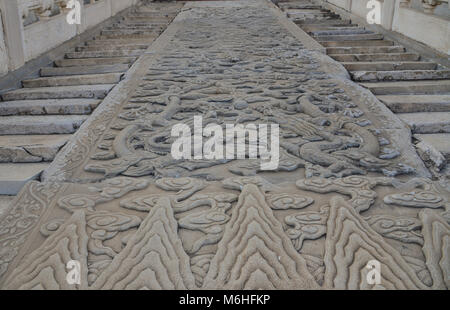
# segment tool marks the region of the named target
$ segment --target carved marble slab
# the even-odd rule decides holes
[[[162,178],[153,183],[143,179],[120,177],[95,184],[30,183],[17,199],[9,213],[0,223],[0,286],[5,289],[290,289],[447,289],[449,276],[450,194],[431,181],[421,178],[400,182],[394,178],[354,176],[330,180],[325,178],[300,179],[295,183],[270,184],[264,177],[230,177],[220,182],[210,182],[195,178]],[[381,284],[375,287],[366,283],[367,263],[375,259],[381,263]],[[79,261],[81,266],[81,284],[68,285],[66,263],[72,260]]]
[[[410,142],[410,130],[368,91],[349,80],[346,70],[330,58],[313,50],[306,49],[296,36],[279,21],[279,17],[265,1],[239,1],[234,3],[222,1],[218,5],[210,2],[188,5],[144,56],[134,65],[127,80],[119,85],[68,145],[44,174],[44,181],[94,182],[117,176],[147,177],[153,179],[176,176],[198,176],[208,179],[238,175],[259,175],[259,161],[239,160],[175,161],[169,152],[172,144],[171,130],[175,124],[186,124],[192,128],[194,116],[203,116],[203,126],[214,123],[225,128],[226,124],[280,124],[280,161],[278,172],[283,172],[284,178],[293,182],[299,177],[344,177],[350,175],[380,175],[392,176],[413,175],[425,177],[430,176]],[[275,181],[278,177],[273,173],[268,177]]]
[[[0,223],[0,289],[371,289],[449,289],[450,195],[438,182],[433,182],[411,145],[409,130],[369,92],[350,81],[344,68],[321,53],[307,49],[265,1],[191,2],[130,71],[124,81],[115,88],[45,173],[42,182],[31,182],[24,188]],[[259,160],[175,160],[170,156],[171,126],[181,122],[191,127],[195,115],[203,115],[204,124],[280,124],[280,166],[275,172],[259,171]],[[80,269],[79,284],[70,284],[67,280],[69,261],[78,261]],[[373,284],[368,280],[370,260],[379,262],[381,282]]]

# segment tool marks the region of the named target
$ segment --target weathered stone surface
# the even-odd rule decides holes
[[[418,153],[425,162],[430,162],[438,171],[442,170],[446,166],[448,158],[450,158],[450,149],[449,144],[450,134],[417,134],[413,136],[420,141],[416,145],[417,150],[418,148]]]
[[[448,289],[448,264],[450,194],[439,182],[435,182],[413,148],[410,129],[367,90],[351,81],[344,68],[318,50],[306,48],[307,40],[301,41],[305,33],[281,21],[279,11],[268,1],[235,1],[189,2],[169,27],[137,61],[120,84],[115,87],[45,172],[40,182],[30,182],[18,196],[6,217],[0,219],[0,245],[0,289],[62,288],[67,289],[430,289]],[[171,154],[171,130],[176,123],[192,127],[195,115],[202,115],[204,124],[278,124],[280,128],[280,160],[277,170],[261,171],[259,159],[195,160],[175,160]],[[79,260],[81,268],[80,285],[67,285],[65,265],[68,259]],[[369,284],[367,263],[376,259],[382,268],[381,283]]]
[[[431,80],[450,79],[450,70],[398,70],[392,71],[386,70],[388,71],[355,71],[351,73],[352,77],[355,81],[363,82],[382,81],[393,81],[422,80]]]
[[[56,67],[42,68],[41,71],[41,76],[45,77],[54,76],[58,76],[81,75],[91,74],[108,73],[126,72],[129,68],[129,65],[125,64],[117,64],[113,65],[106,65],[86,66],[64,67],[60,68]]]
[[[411,128],[413,133],[420,133],[424,134],[431,133],[450,133],[450,112],[424,112],[420,113],[402,113],[398,114],[400,118],[408,124]]]
[[[450,134],[418,134],[414,136],[419,140],[428,144],[434,148],[438,151],[448,160],[450,160],[450,143],[449,145],[450,138]]]
[[[330,58],[331,57],[338,61],[347,62],[365,61],[363,62],[371,61],[416,61],[420,59],[420,57],[418,54],[410,53],[388,53],[385,54],[381,53],[378,54],[340,54],[334,55],[330,54]]]
[[[342,5],[332,1],[333,5],[322,2],[311,10],[303,9],[304,14],[308,15],[309,23],[297,23],[301,28],[310,33],[325,46],[327,46],[327,54],[339,61],[348,70],[353,80],[368,88],[389,108],[396,113],[410,113],[406,117],[414,130],[424,130],[431,133],[445,131],[445,125],[442,121],[442,117],[436,118],[434,123],[429,116],[425,125],[423,114],[413,115],[413,113],[432,112],[450,112],[448,106],[450,102],[448,96],[450,89],[448,84],[450,80],[449,69],[444,66],[425,60],[429,58],[408,51],[400,45],[404,41],[394,34],[392,38],[398,38],[398,42],[381,39],[359,40],[364,27],[355,23],[351,28],[344,18],[347,14],[335,8]],[[431,145],[421,140],[416,146],[421,157],[433,171],[437,168],[439,174],[433,173],[436,178],[441,178],[449,171],[445,167],[445,158]],[[279,5],[289,17],[291,12],[299,13],[298,6],[307,5],[312,2],[291,0]],[[341,34],[351,35],[353,40],[343,42],[335,41],[320,41],[322,35]],[[417,129],[414,123],[414,119],[422,124]],[[327,12],[331,14],[325,20],[322,12]],[[332,22],[338,22],[335,26],[329,27]],[[444,64],[447,60],[441,59],[439,63]],[[417,51],[426,52],[418,46]],[[388,147],[391,155],[396,153]],[[436,55],[432,57],[437,60],[441,57]],[[335,9],[339,14],[331,15]],[[361,13],[358,8],[356,15]],[[443,144],[449,145],[449,141]],[[373,32],[377,28],[372,28]]]
[[[119,82],[123,74],[121,73],[107,73],[105,74],[96,74],[74,75],[61,76],[49,77],[44,77],[28,80],[23,80],[23,87],[30,88],[46,87],[65,86],[88,85],[114,84]],[[92,72],[96,72],[94,69]]]
[[[362,71],[366,70],[371,71],[384,71],[405,70],[427,70],[427,69],[431,70],[436,69],[437,64],[432,62],[386,62],[344,62],[342,63],[345,68],[350,71]]]
[[[362,29],[355,24],[342,25],[336,26],[330,26],[326,24],[320,25],[321,24],[318,24],[314,25],[306,25],[302,26],[302,29],[307,32],[310,33],[312,33],[314,31],[325,31],[344,30],[349,30],[357,28]]]
[[[382,34],[361,34],[359,35],[332,35],[328,36],[324,35],[325,36],[320,36],[317,38],[319,42],[326,42],[331,41],[333,42],[338,41],[336,42],[343,41],[347,41],[374,40],[379,40],[384,38]]]
[[[335,26],[339,26],[343,25],[348,26],[351,22],[351,20],[340,20],[336,19],[328,20],[323,20],[319,22],[317,20],[313,19],[308,19],[304,20],[294,20],[295,23],[304,26],[302,25],[311,26],[322,25]]]
[[[0,218],[7,212],[10,205],[14,199],[14,196],[2,196],[4,195],[0,196]]]
[[[441,279],[446,277],[445,268],[449,258],[445,251],[450,231],[447,222],[450,195],[425,178],[404,184],[392,178],[376,177],[350,177],[335,179],[314,178],[290,183],[271,184],[259,177],[233,177],[220,182],[208,182],[191,178],[163,178],[152,184],[144,180],[122,177],[91,185],[32,182],[25,187],[8,214],[19,219],[26,218],[28,210],[33,210],[33,217],[22,227],[14,221],[0,220],[3,230],[0,241],[8,240],[0,257],[0,287],[10,289],[66,287],[64,268],[67,257],[79,260],[82,267],[81,285],[69,288],[90,289],[224,289],[277,289],[370,289],[374,286],[365,282],[367,261],[377,259],[385,272],[377,288],[394,289],[408,289],[449,288]],[[76,246],[60,243],[63,239],[81,242]],[[352,245],[342,252],[342,243]],[[438,239],[443,245],[434,247]],[[61,260],[49,259],[57,255]]]
[[[137,58],[153,41],[157,35],[140,34],[122,35],[116,39],[109,39],[101,35],[82,43],[75,51],[87,51],[92,53],[88,56],[93,58],[66,58],[55,61],[54,66],[45,67],[40,70],[40,77],[22,81],[23,88],[10,92],[6,92],[0,105],[0,122],[1,126],[0,139],[0,162],[16,164],[46,162],[53,160],[59,149],[64,145],[68,138],[65,134],[75,132],[86,118],[100,103],[115,84],[119,83],[124,74]],[[153,3],[142,6],[137,6],[125,15],[125,19],[110,24],[103,29],[107,30],[137,29],[151,29],[156,28],[162,31],[181,8],[182,4],[170,3],[159,4]],[[117,56],[117,51],[122,51],[126,55],[119,57],[100,57],[102,52],[110,53],[110,56]],[[148,12],[147,6],[162,8],[155,11]],[[29,134],[40,134],[41,138],[37,139]],[[150,15],[139,15],[142,9]],[[136,22],[131,16],[135,14],[139,16]],[[66,117],[67,115],[87,115],[83,116]],[[71,56],[84,56],[82,53]],[[48,57],[54,58],[53,52]],[[15,193],[21,188],[17,186]],[[73,52],[72,48],[67,52]],[[60,133],[60,137],[55,136]]]
[[[372,33],[374,32],[358,27],[352,27],[350,28],[346,28],[330,29],[322,30],[310,31],[309,33],[313,36],[318,36],[316,37],[324,36],[328,36],[332,35],[333,36],[337,35],[356,34],[365,34]]]
[[[378,46],[358,47],[345,46],[343,47],[328,47],[327,49],[327,53],[330,54],[336,55],[337,54],[361,54],[366,53],[370,54],[377,53],[400,53],[405,51],[405,48],[404,48],[400,46]]]
[[[366,47],[393,46],[394,42],[393,41],[377,39],[378,40],[363,40],[365,39],[358,40],[354,39],[356,40],[346,41],[337,41],[333,40],[327,41],[322,41],[320,42],[323,46],[328,47]]]
[[[102,57],[100,58],[117,57],[125,57],[130,56],[135,57],[139,56],[144,52],[141,50],[111,50],[107,51],[92,51],[74,52],[70,52],[66,54],[66,58],[70,59],[87,58],[97,58]]]
[[[101,40],[97,43],[96,40],[91,41],[96,43],[91,44],[88,46],[77,47],[77,49],[76,50],[81,52],[84,51],[98,51],[107,50],[105,51],[112,50],[143,50],[147,48],[149,44],[113,44],[105,42]]]
[[[147,37],[147,38],[156,36],[162,32],[161,28],[157,29],[148,30],[132,29],[122,29],[118,30],[114,29],[107,30],[103,30],[101,34],[103,37],[115,39],[120,38],[132,36],[139,37],[143,37],[143,36]]]
[[[17,165],[15,164],[4,164],[0,163],[0,195],[16,195],[20,191],[22,187],[30,181],[35,180],[39,178],[44,169],[45,169],[50,165],[47,163],[29,163]]]
[[[57,115],[76,114],[89,114],[97,107],[101,100],[91,99],[52,99],[48,100],[23,100],[0,102],[0,116],[29,115],[52,115],[59,114]]]
[[[94,65],[101,65],[124,64],[129,64],[135,61],[137,59],[134,57],[113,57],[109,58],[96,58],[74,59],[65,59],[57,60],[55,61],[55,65],[59,67],[85,66]]]
[[[450,91],[450,80],[439,80],[435,81],[404,81],[390,82],[368,83],[360,83],[365,87],[371,90],[372,93],[376,95],[404,94],[412,93],[421,94],[434,94],[445,93]]]
[[[415,94],[413,95],[384,95],[378,96],[378,99],[387,105],[393,112],[400,113],[425,112],[450,112],[450,95],[421,95]]]
[[[144,44],[142,43],[147,43],[147,46],[157,38],[157,36],[154,37],[149,39],[143,38],[135,38],[113,39],[103,39],[99,36],[90,41],[86,42],[86,46],[102,46],[106,45],[123,46],[130,46],[135,44],[140,45]]]
[[[2,117],[2,123],[0,123],[0,135],[6,135],[45,134],[70,134],[75,132],[88,117],[84,115],[69,115],[59,116],[48,115],[44,116],[8,116]]]

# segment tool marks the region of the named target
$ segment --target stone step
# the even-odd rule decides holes
[[[322,7],[323,6],[308,3],[304,3],[286,2],[281,2],[277,5],[282,9],[321,9]]]
[[[401,113],[397,114],[398,117],[411,127],[412,133],[423,134],[446,133],[450,133],[450,112],[422,112],[418,113]]]
[[[112,25],[112,27],[120,27],[118,28],[125,27],[136,27],[136,28],[153,26],[160,26],[167,27],[171,20],[166,18],[157,20],[145,21],[124,20],[123,20],[119,22]]]
[[[405,52],[405,48],[401,46],[369,46],[367,47],[330,47],[326,48],[327,52],[327,54],[374,54],[383,53],[381,54],[388,53],[401,53]]]
[[[314,8],[313,7],[309,8],[297,9],[298,8],[284,7],[286,8],[281,8],[283,12],[287,13],[289,12],[293,12],[291,13],[296,14],[295,11],[298,10],[299,10],[298,14],[304,13],[303,14],[309,13],[310,14],[324,12],[330,13],[330,11],[328,10],[324,10],[324,9],[320,7]]]
[[[319,7],[315,6],[317,7],[301,7],[303,8],[295,7],[284,7],[283,10],[287,12],[298,13],[310,13],[331,12],[330,10],[324,9],[323,7]]]
[[[305,31],[309,33],[311,33],[317,31],[323,31],[342,30],[359,29],[363,29],[364,28],[359,28],[359,25],[355,24],[349,24],[336,26],[322,25],[318,24],[320,25],[315,24],[317,25],[302,25],[301,28]]]
[[[430,146],[434,149],[436,150],[445,157],[447,161],[450,161],[450,134],[446,133],[443,133],[439,134],[418,134],[414,135],[415,138],[424,143],[425,143]]]
[[[127,29],[131,28],[138,29],[153,29],[153,27],[167,27],[169,23],[170,23],[172,19],[163,17],[164,18],[152,19],[154,18],[149,18],[146,20],[134,19],[126,18],[114,23],[106,28],[107,29]]]
[[[101,45],[125,45],[144,44],[149,45],[157,36],[152,37],[145,39],[140,38],[140,39],[129,38],[117,39],[111,39],[103,38],[102,36],[98,36],[93,39],[86,42],[87,47],[88,46],[93,45],[103,46]]]
[[[353,62],[362,61],[366,62],[375,61],[416,61],[420,60],[420,55],[413,53],[388,53],[384,54],[381,53],[377,54],[344,54],[328,55],[337,61],[344,62]]]
[[[285,2],[281,2],[281,0],[278,4],[278,6],[282,9],[321,9],[322,7],[322,6],[308,3],[298,2],[289,2],[291,1]]]
[[[299,25],[303,26],[304,25],[312,26],[321,25],[334,26],[347,25],[351,24],[351,20],[342,20],[344,19],[338,20],[320,20],[311,19],[307,20],[295,20],[294,22]]]
[[[102,101],[94,99],[50,99],[48,100],[21,100],[0,102],[0,116],[27,115],[79,115],[90,114]]]
[[[162,18],[174,18],[178,13],[178,9],[168,9],[164,8],[160,9],[151,9],[145,10],[144,11],[142,7],[138,11],[132,12],[130,12],[124,17],[129,18],[145,18],[149,19]]]
[[[353,80],[360,82],[387,81],[401,81],[424,80],[435,80],[450,79],[450,70],[398,70],[396,71],[352,71],[351,74]]]
[[[136,59],[136,57],[111,57],[107,58],[95,58],[65,59],[55,60],[55,66],[60,67],[72,67],[81,66],[104,65],[127,64],[132,64]]]
[[[114,84],[120,82],[123,73],[106,73],[104,74],[73,75],[66,76],[46,77],[27,80],[22,81],[23,87],[30,88],[42,87],[65,86],[85,85],[108,84]]]
[[[434,70],[437,68],[437,64],[432,62],[343,62],[342,64],[347,70],[352,71],[385,71],[408,70]]]
[[[5,195],[0,195],[0,218],[4,216],[8,211],[10,206],[13,202],[15,198],[15,196]]]
[[[175,11],[168,11],[162,12],[164,11],[145,12],[139,11],[141,12],[134,12],[127,14],[125,18],[130,19],[145,19],[147,20],[167,18],[174,18],[178,13]]]
[[[322,10],[324,9],[318,10],[314,9],[306,10],[286,9],[288,10],[284,10],[284,11],[288,17],[289,18],[298,18],[298,17],[302,18],[304,17],[320,19],[327,18],[333,18],[340,19],[340,16],[337,14],[328,10]]]
[[[2,101],[25,100],[54,99],[79,98],[90,98],[103,99],[115,85],[113,84],[103,84],[101,85],[96,85],[66,86],[50,87],[30,88],[25,88],[19,89],[2,94]]]
[[[374,33],[372,34],[368,34],[346,35],[341,35],[317,36],[315,37],[318,42],[319,40],[319,43],[329,41],[339,41],[343,42],[348,41],[368,41],[379,40],[383,40],[384,36],[381,34]]]
[[[349,23],[351,24],[332,25],[322,24],[308,24],[300,25],[301,28],[305,31],[309,33],[309,32],[320,31],[328,31],[343,30],[362,29],[366,29],[362,27],[361,27],[357,24],[353,24]]]
[[[80,75],[85,75],[107,73],[121,73],[126,72],[129,68],[129,64],[117,64],[113,65],[104,65],[88,66],[66,67],[45,67],[40,70],[40,75],[43,77],[59,76]]]
[[[145,30],[131,29],[127,29],[115,30],[117,29],[102,30],[101,35],[104,36],[111,38],[124,37],[124,36],[132,38],[143,38],[151,36],[159,35],[161,32],[161,28],[156,28],[153,30]]]
[[[309,32],[309,34],[315,37],[319,38],[323,36],[345,35],[356,34],[370,34],[374,32],[363,28],[359,28],[355,27],[356,28],[346,29],[326,30],[313,31]]]
[[[340,16],[334,13],[330,12],[291,12],[291,10],[290,10],[286,12],[287,17],[294,20],[303,19],[310,19],[325,20],[323,19],[330,20],[339,20]]]
[[[43,162],[49,162],[53,160],[58,152],[67,142],[71,135],[13,135],[11,136],[0,136],[0,163],[20,163]]]
[[[307,24],[309,22],[329,21],[338,21],[340,20],[339,16],[333,16],[335,15],[328,16],[324,16],[320,17],[312,15],[291,15],[289,18],[291,21],[297,24],[299,24],[299,22],[303,22]]]
[[[408,81],[388,82],[366,83],[359,83],[364,87],[368,88],[375,95],[382,95],[405,94],[450,94],[450,80],[437,80],[435,81]]]
[[[284,12],[290,16],[299,16],[308,15],[308,16],[320,18],[322,16],[338,16],[338,15],[328,10],[320,9],[300,9],[302,10],[296,9],[285,9]]]
[[[96,38],[104,40],[111,40],[140,39],[144,42],[145,41],[159,37],[159,36],[161,32],[154,33],[152,32],[147,32],[145,35],[141,34],[102,34],[97,37]]]
[[[118,33],[122,35],[126,35],[131,34],[131,35],[142,34],[144,35],[148,33],[156,33],[162,31],[167,27],[162,25],[156,25],[143,27],[125,26],[125,25],[121,27],[108,27],[104,29],[101,33],[104,34],[115,33],[113,34]]]
[[[120,23],[113,24],[109,29],[116,29],[120,30],[125,29],[148,30],[151,30],[159,28],[166,28],[168,24],[168,21],[164,21],[157,23],[158,22],[150,23],[151,22],[145,23],[134,23],[130,22]]]
[[[145,44],[146,45],[123,45],[103,44],[101,43],[97,45],[81,46],[80,46],[75,49],[77,52],[90,51],[102,51],[107,50],[105,51],[114,50],[143,50],[147,49],[149,45]]]
[[[385,40],[366,40],[344,41],[340,41],[330,40],[328,41],[321,41],[320,44],[325,47],[357,47],[378,46],[393,46],[394,42],[393,41]]]
[[[173,5],[168,5],[169,2],[165,1],[166,2],[152,2],[152,6],[142,6],[136,11],[129,14],[133,14],[136,12],[142,14],[155,14],[155,16],[160,16],[163,14],[171,14],[175,15],[178,14],[179,10],[183,8],[183,2],[171,2],[175,4]]]
[[[450,112],[450,95],[383,95],[376,97],[395,113],[403,113],[426,112]]]
[[[173,14],[177,14],[178,11],[183,8],[183,6],[184,2],[171,2],[166,1],[162,2],[154,2],[149,6],[141,6],[137,9],[140,13],[144,13]]]
[[[38,180],[43,170],[45,170],[49,165],[49,163],[25,163],[23,164],[0,164],[0,195],[17,195],[25,184],[32,180]]]
[[[4,116],[0,117],[0,135],[34,135],[67,134],[73,134],[89,116],[83,115],[46,115],[44,116]]]
[[[144,53],[144,51],[142,50],[111,50],[107,51],[90,51],[76,52],[72,52],[66,53],[66,58],[68,59],[91,58],[99,58],[122,57],[138,57]]]
[[[138,9],[134,11],[129,13],[128,15],[133,15],[143,16],[156,17],[164,15],[177,15],[179,10],[183,7],[182,2],[179,2],[182,4],[178,5],[168,6],[167,3],[169,2],[153,2],[151,6],[142,6],[138,8]],[[161,5],[156,5],[159,4]]]
[[[129,18],[124,19],[113,25],[114,26],[120,27],[124,26],[133,27],[138,27],[155,26],[166,27],[172,22],[173,18],[162,17],[160,18],[151,18],[150,20],[146,21],[129,19]]]
[[[136,42],[125,40],[116,40],[112,39],[102,40],[94,39],[96,40],[91,40],[86,42],[84,45],[79,47],[80,48],[93,47],[111,47],[110,50],[114,50],[115,48],[119,48],[131,50],[136,49],[146,49],[153,41],[153,39],[144,41]]]
[[[130,22],[131,23],[139,23],[158,22],[156,23],[162,22],[166,22],[170,23],[174,18],[174,15],[173,17],[171,16],[167,17],[165,16],[161,16],[149,18],[149,17],[130,16],[126,16],[122,21],[126,22],[126,23]]]
[[[324,14],[332,14],[337,15],[329,10],[322,8],[284,8],[284,10],[286,13],[295,14],[319,14],[317,15]]]

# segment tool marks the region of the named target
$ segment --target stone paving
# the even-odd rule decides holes
[[[115,87],[43,173],[42,182],[30,182],[17,197],[8,215],[0,219],[0,288],[7,289],[445,289],[449,287],[450,194],[443,183],[434,181],[413,147],[410,129],[369,91],[352,82],[345,68],[322,53],[320,46],[269,2],[257,1],[189,2],[165,31],[135,63],[124,80]],[[273,171],[261,171],[261,159],[204,159],[181,160],[171,157],[172,127],[181,123],[194,130],[194,116],[203,116],[203,125],[214,124],[224,128],[228,124],[279,124],[279,167]],[[69,260],[77,260],[81,268],[80,284],[68,284],[66,265]],[[381,268],[381,282],[375,283],[367,277],[374,260]]]

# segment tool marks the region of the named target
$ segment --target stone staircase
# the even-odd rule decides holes
[[[321,6],[308,1],[300,1],[279,1],[278,5],[290,19],[326,48],[327,54],[340,63],[348,70],[353,80],[369,90],[401,119],[410,126],[416,140],[418,151],[422,158],[437,171],[442,171],[450,160],[450,70],[432,61],[428,61],[416,53],[407,51],[404,47],[391,40],[385,39],[383,35],[372,31],[360,26]]]
[[[0,195],[15,195],[27,181],[38,178],[71,136],[83,123],[108,94],[116,84],[120,82],[124,74],[136,60],[165,29],[178,13],[182,6],[182,3],[151,3],[138,7],[123,17],[119,22],[112,24],[101,31],[100,35],[67,52],[64,59],[56,60],[53,67],[41,68],[38,78],[22,81],[23,88],[1,94],[0,111]]]

